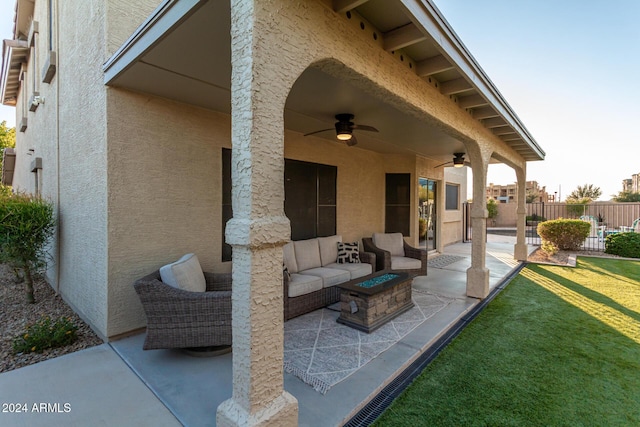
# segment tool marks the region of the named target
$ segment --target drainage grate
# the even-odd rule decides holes
[[[470,311],[466,316],[462,318],[444,333],[441,337],[383,389],[355,415],[346,423],[343,427],[358,427],[371,425],[390,405],[395,398],[399,396],[402,392],[447,345],[493,300],[498,293],[504,289],[527,263],[521,263],[492,290],[490,294]]]

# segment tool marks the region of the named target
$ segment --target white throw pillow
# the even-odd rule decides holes
[[[163,282],[169,285],[182,290],[194,292],[206,292],[206,281],[198,259],[196,255],[191,253],[185,255],[176,262],[166,265],[160,268],[160,275]]]

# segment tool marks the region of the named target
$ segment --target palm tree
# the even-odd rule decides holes
[[[595,186],[592,184],[586,184],[583,186],[578,186],[567,198],[567,200],[575,200],[573,201],[589,199],[585,202],[590,202],[596,200],[601,196],[602,192],[600,188]]]

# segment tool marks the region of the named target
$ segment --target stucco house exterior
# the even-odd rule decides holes
[[[282,246],[289,241],[330,233],[343,235],[344,241],[357,241],[379,231],[402,230],[408,243],[435,251],[462,239],[462,203],[466,197],[467,167],[473,171],[473,200],[484,200],[488,163],[505,163],[515,170],[518,182],[516,259],[526,259],[524,232],[526,163],[545,159],[542,150],[430,0],[105,0],[17,0],[14,40],[4,40],[0,94],[4,105],[16,105],[17,136],[12,184],[15,190],[43,194],[55,203],[59,227],[51,249],[54,261],[47,274],[49,282],[104,339],[111,339],[143,329],[146,319],[131,283],[188,252],[196,252],[205,271],[233,271],[234,395],[217,410],[219,425],[296,424],[298,403],[282,388]],[[475,203],[471,214],[474,233],[471,268],[467,272],[467,295],[481,299],[488,294],[489,273],[485,265],[486,208]],[[336,131],[307,134],[334,127],[336,114],[352,114],[354,124],[376,127],[378,133],[355,129],[358,145],[350,146],[336,139]],[[420,237],[421,187],[428,187],[434,215],[431,241]],[[305,201],[310,190],[329,187],[332,197]],[[463,153],[466,167],[451,168],[455,153]],[[389,201],[388,194],[407,194],[406,199]],[[292,213],[306,209],[315,214],[299,217]]]

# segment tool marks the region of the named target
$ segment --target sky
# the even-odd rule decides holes
[[[15,0],[0,0],[0,40],[9,39],[13,38],[13,25]],[[0,122],[5,121],[9,127],[15,127],[15,108],[0,104]]]
[[[602,190],[601,200],[608,200],[622,190],[622,180],[640,172],[640,24],[640,0],[434,0],[438,8],[546,154],[545,161],[527,163],[527,179],[536,181],[550,193],[558,192],[563,200],[580,185],[593,184]],[[490,166],[487,181],[502,185],[516,182],[515,171],[503,165]]]
[[[580,185],[593,184],[602,190],[601,200],[608,200],[622,190],[622,180],[640,172],[640,25],[640,0],[434,0],[441,12],[546,154],[545,161],[527,163],[527,180],[535,180],[550,193],[557,192],[562,200]],[[0,0],[0,39],[12,38],[14,0]],[[515,171],[503,165],[490,166],[487,182],[505,185],[516,181]],[[6,120],[9,126],[15,126],[15,108],[0,105],[0,121]]]

